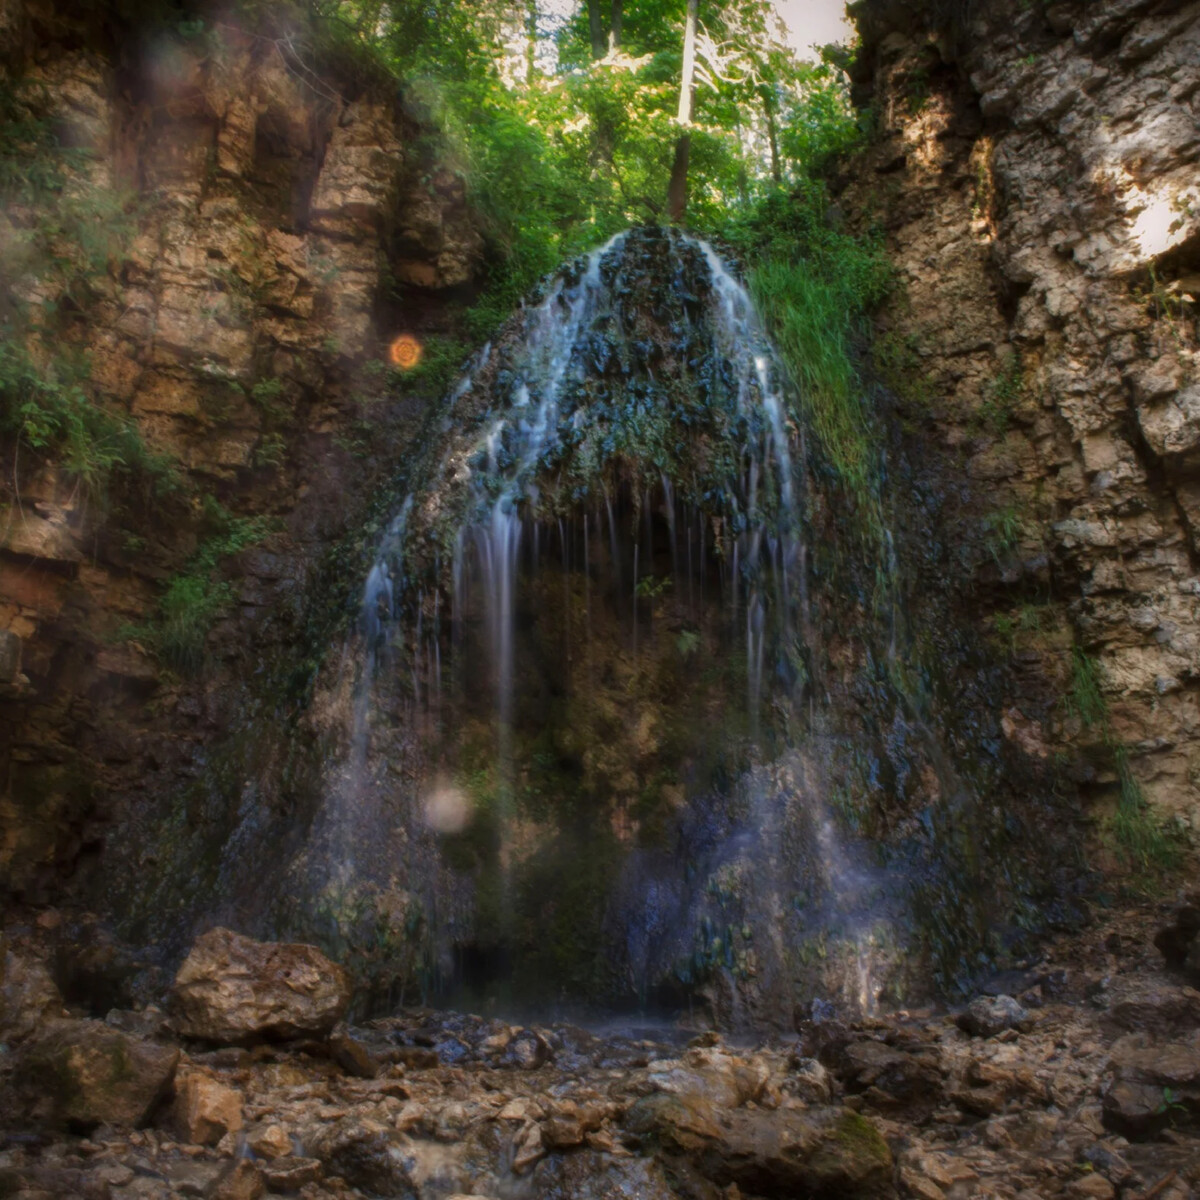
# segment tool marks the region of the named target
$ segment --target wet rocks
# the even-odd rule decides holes
[[[217,1177],[207,1194],[208,1200],[259,1200],[267,1192],[266,1181],[257,1165],[245,1158],[236,1160]]]
[[[330,1054],[339,1067],[348,1074],[365,1079],[373,1079],[379,1074],[380,1064],[363,1042],[346,1031],[342,1030],[334,1033],[329,1040]]]
[[[866,1039],[849,1043],[842,1053],[839,1063],[839,1072],[850,1094],[862,1093],[876,1108],[892,1108],[915,1104],[929,1111],[939,1102],[943,1085],[943,1078],[936,1055],[927,1051],[910,1053],[894,1048],[876,1040]]]
[[[1010,995],[976,997],[955,1019],[958,1027],[973,1037],[992,1037],[1009,1029],[1025,1031],[1031,1027],[1031,1019],[1027,1011]]]
[[[892,1158],[886,1142],[871,1122],[850,1110],[809,1111],[737,1109],[721,1113],[719,1122],[711,1106],[696,1096],[685,1098],[660,1093],[640,1099],[626,1116],[626,1128],[662,1153],[670,1161],[680,1159],[706,1179],[723,1187],[733,1184],[751,1194],[766,1197],[804,1195],[852,1198],[886,1196],[892,1192]]]
[[[243,1123],[243,1099],[240,1092],[205,1073],[191,1068],[180,1072],[175,1081],[174,1120],[176,1130],[183,1141],[199,1145],[216,1145],[226,1134],[240,1131]]]
[[[1174,1030],[1200,1027],[1200,992],[1193,988],[1155,981],[1139,981],[1122,984],[1114,989],[1105,1016],[1105,1021],[1122,1030],[1133,1032],[1169,1033]]]
[[[1139,1137],[1174,1124],[1193,1124],[1200,1119],[1200,1031],[1185,1040],[1160,1040],[1149,1034],[1134,1034],[1120,1039],[1113,1045],[1110,1063],[1112,1078],[1103,1097],[1104,1124],[1128,1136]]]
[[[95,1020],[59,1021],[23,1049],[17,1064],[18,1081],[36,1098],[33,1114],[54,1124],[88,1128],[104,1123],[118,1127],[136,1127],[146,1122],[156,1105],[169,1093],[180,1054],[179,1049],[132,1037]]]
[[[219,927],[199,938],[175,978],[172,1000],[179,1030],[188,1037],[224,1044],[328,1034],[344,1014],[351,998],[346,972],[313,947],[301,944],[261,943]]]
[[[350,1185],[370,1195],[393,1197],[397,1200],[416,1200],[417,1194],[412,1176],[414,1162],[410,1156],[406,1156],[394,1130],[381,1122],[368,1119],[345,1118],[319,1130],[307,1147],[310,1154],[321,1162],[327,1174],[340,1176]]]
[[[29,1037],[48,1020],[63,1016],[63,999],[47,968],[38,958],[9,950],[3,957],[3,969],[0,973],[0,1043],[16,1044]]]

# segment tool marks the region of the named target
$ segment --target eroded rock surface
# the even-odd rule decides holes
[[[186,1036],[220,1044],[242,1043],[256,1040],[293,1038],[304,1035],[321,1036],[329,1033],[345,1013],[351,999],[347,973],[313,947],[301,944],[261,943],[219,927],[206,933],[197,941],[175,978],[172,1000],[179,1031]]]

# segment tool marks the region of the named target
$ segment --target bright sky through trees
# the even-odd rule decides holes
[[[774,0],[774,6],[788,28],[790,42],[796,52],[805,57],[813,57],[811,46],[815,44],[819,46],[834,42],[846,42],[854,36],[854,30],[845,15],[845,0]]]

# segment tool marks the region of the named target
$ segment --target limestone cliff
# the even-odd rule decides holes
[[[885,313],[875,360],[895,391],[908,455],[936,504],[943,540],[925,564],[931,578],[951,579],[985,634],[1012,656],[1012,692],[1000,699],[1006,736],[1029,753],[1058,760],[1089,795],[1115,805],[1118,793],[1140,795],[1185,828],[1200,829],[1200,630],[1197,301],[1200,297],[1199,4],[1129,0],[1105,4],[1005,2],[950,6],[865,1],[855,6],[865,40],[856,69],[858,88],[878,124],[875,143],[842,180],[841,207],[857,219],[881,223],[907,295]]]
[[[3,85],[19,128],[50,129],[81,224],[108,235],[82,301],[29,245],[59,237],[35,205],[11,204],[0,217],[0,262],[6,286],[37,315],[25,338],[33,361],[51,377],[61,356],[91,364],[80,384],[90,402],[132,426],[159,467],[154,481],[128,478],[97,491],[64,469],[64,454],[13,439],[0,447],[0,787],[0,873],[19,894],[34,897],[94,839],[107,795],[195,774],[194,749],[232,719],[228,699],[299,612],[300,593],[315,561],[346,528],[423,406],[383,387],[387,343],[396,333],[438,331],[446,294],[472,285],[485,250],[459,177],[439,163],[428,136],[391,87],[320,47],[299,16],[278,5],[254,27],[219,18],[181,29],[120,22],[115,11],[74,18],[62,6],[14,0],[0,7]],[[214,511],[225,522],[255,520],[253,546],[214,566],[225,596],[214,630],[198,632],[204,681],[167,669],[138,632],[160,621],[163,589],[201,550]]]

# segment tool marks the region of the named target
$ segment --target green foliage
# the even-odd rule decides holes
[[[1131,767],[1127,748],[1118,742],[1110,728],[1108,702],[1102,690],[1098,663],[1077,645],[1072,651],[1071,686],[1066,698],[1067,710],[1088,728],[1098,728],[1117,774],[1119,792],[1116,810],[1105,822],[1105,832],[1114,850],[1138,880],[1150,890],[1159,890],[1163,877],[1176,869],[1182,860],[1182,843],[1153,812]]]
[[[661,219],[675,142],[684,0],[624,0],[621,51],[595,60],[583,7],[557,31],[555,50],[548,48],[544,27],[535,35],[513,9],[457,0],[404,0],[382,7],[371,0],[317,0],[313,7],[327,54],[337,51],[365,78],[390,77],[399,85],[409,107],[437,132],[416,148],[429,168],[449,165],[461,178],[488,241],[485,287],[461,315],[469,342],[489,336],[533,284],[562,261],[636,222]],[[769,174],[778,182],[818,168],[857,143],[861,134],[842,73],[830,63],[804,64],[790,51],[766,0],[728,0],[704,7],[705,41],[691,129],[690,222],[704,229],[718,228],[735,209],[745,208]],[[441,374],[432,365],[409,376],[407,386],[434,386]]]
[[[1108,705],[1102,690],[1098,663],[1079,645],[1072,648],[1071,672],[1071,682],[1066,701],[1068,712],[1079,719],[1086,728],[1107,725]]]
[[[1014,353],[1009,359],[1002,373],[989,384],[986,397],[973,417],[973,423],[977,429],[985,430],[996,436],[1002,435],[1009,427],[1014,411],[1022,396],[1024,389],[1022,363],[1019,353]]]
[[[55,455],[67,474],[77,480],[85,495],[98,497],[115,471],[137,471],[152,479],[157,490],[170,490],[179,484],[172,461],[149,451],[132,421],[95,403],[86,389],[87,363],[63,353],[39,369],[20,333],[0,326],[0,432],[9,433],[36,452]]]
[[[132,206],[125,197],[88,179],[89,153],[65,144],[50,111],[48,96],[40,86],[21,81],[0,84],[0,196],[8,236],[0,249],[0,278],[22,285],[0,289],[0,430],[41,455],[55,455],[87,496],[99,496],[115,471],[138,471],[151,476],[159,487],[177,484],[171,462],[148,451],[134,424],[122,414],[112,412],[94,398],[88,382],[88,365],[82,356],[52,346],[71,346],[62,336],[67,324],[66,313],[81,310],[133,231]],[[33,305],[21,297],[38,296]]]
[[[737,216],[727,232],[730,242],[755,262],[749,277],[750,289],[765,324],[798,391],[805,414],[828,461],[849,493],[869,512],[876,498],[878,457],[873,421],[857,364],[867,334],[866,315],[889,293],[891,270],[879,240],[856,237],[833,227],[827,216],[829,195],[820,180],[803,180],[792,193],[770,192],[752,209]]]
[[[234,600],[233,586],[216,575],[223,560],[261,541],[269,533],[270,523],[265,517],[247,518],[233,516],[214,498],[208,495],[202,503],[201,518],[202,541],[184,569],[169,580],[152,619],[143,625],[125,628],[123,636],[143,643],[167,665],[184,674],[196,673],[205,663],[207,636],[212,626]]]
[[[1127,749],[1106,736],[1106,744],[1111,748],[1121,790],[1116,810],[1107,823],[1107,830],[1117,854],[1143,883],[1152,890],[1160,890],[1163,881],[1162,877],[1178,868],[1182,858],[1181,839],[1168,830],[1160,819],[1156,817],[1146,799],[1139,783],[1130,768]]]
[[[1012,554],[1018,546],[1026,525],[1016,505],[1009,504],[987,515],[984,520],[985,545],[990,555],[997,565],[1001,565],[1004,558]]]

